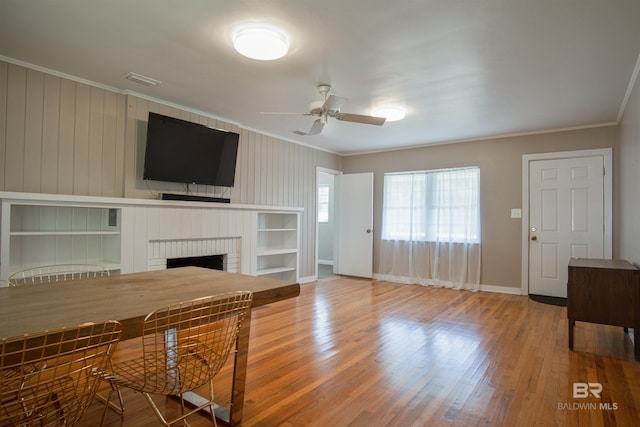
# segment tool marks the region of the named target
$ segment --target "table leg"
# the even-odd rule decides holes
[[[214,411],[216,419],[229,426],[236,426],[241,424],[243,412],[245,387],[249,344],[251,316],[251,310],[247,310],[237,337],[236,344],[236,350],[234,353],[234,361],[230,408],[225,408],[214,404]],[[193,392],[188,392],[183,395],[184,401],[190,404],[199,406],[205,403],[205,399]],[[209,413],[208,407],[201,410]]]
[[[568,325],[568,345],[570,350],[573,350],[574,346],[574,334],[575,320],[569,318]]]
[[[236,348],[234,364],[230,413],[230,425],[235,426],[241,424],[243,415],[244,399],[247,371],[248,355],[250,336],[251,312],[253,311],[248,309],[241,326],[236,343]]]

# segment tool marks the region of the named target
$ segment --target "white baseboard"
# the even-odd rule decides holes
[[[480,284],[479,291],[486,292],[501,293],[515,295],[521,295],[521,287],[510,287],[490,285],[484,285]],[[411,284],[411,280],[409,278],[401,277],[397,277],[393,280],[382,278],[378,274],[374,274],[374,279],[379,280],[384,280],[396,283],[405,284]],[[424,286],[430,286],[429,284]]]
[[[514,295],[522,295],[521,289],[520,287],[514,288],[516,287],[497,286],[493,285],[480,285],[479,291],[485,292],[500,293]],[[317,276],[307,276],[305,277],[299,277],[299,283],[301,284],[313,282],[318,280]],[[379,278],[377,274],[374,274],[374,280],[384,280]],[[395,283],[408,284],[408,282],[393,282]]]
[[[480,285],[480,291],[488,292],[501,293],[515,295],[520,295],[522,294],[520,286],[516,288],[514,287],[510,287],[490,285]]]

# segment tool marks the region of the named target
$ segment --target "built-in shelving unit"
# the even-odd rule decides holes
[[[121,198],[10,192],[0,192],[0,281],[5,281],[13,273],[26,268],[57,264],[102,264],[114,273],[128,273],[166,268],[168,260],[174,258],[225,255],[227,271],[256,275],[297,282],[299,275],[299,215],[303,208],[168,200]]]
[[[66,206],[27,204],[12,204],[7,208],[10,216],[8,269],[12,272],[37,266],[55,264],[82,264],[87,263],[104,265],[111,270],[119,270],[121,261],[121,209],[83,206]]]
[[[298,281],[299,221],[299,216],[297,212],[256,212],[257,231],[256,242],[254,275],[265,276],[282,280]]]

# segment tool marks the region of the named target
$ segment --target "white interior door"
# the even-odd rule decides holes
[[[567,297],[567,265],[570,258],[604,258],[605,237],[604,216],[604,164],[601,156],[531,161],[529,167],[529,293],[534,294],[561,297]]]
[[[373,277],[373,173],[356,173],[336,176],[336,212],[337,232],[336,236],[337,246],[335,255],[334,270],[337,274],[369,278]]]

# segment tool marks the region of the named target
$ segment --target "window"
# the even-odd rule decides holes
[[[317,205],[318,213],[318,222],[323,223],[329,222],[329,185],[325,184],[320,184],[318,187],[318,207]]]
[[[462,242],[475,243],[480,241],[479,188],[479,167],[396,173],[389,173],[384,175],[384,190],[382,236],[382,240],[401,240],[439,242]]]

